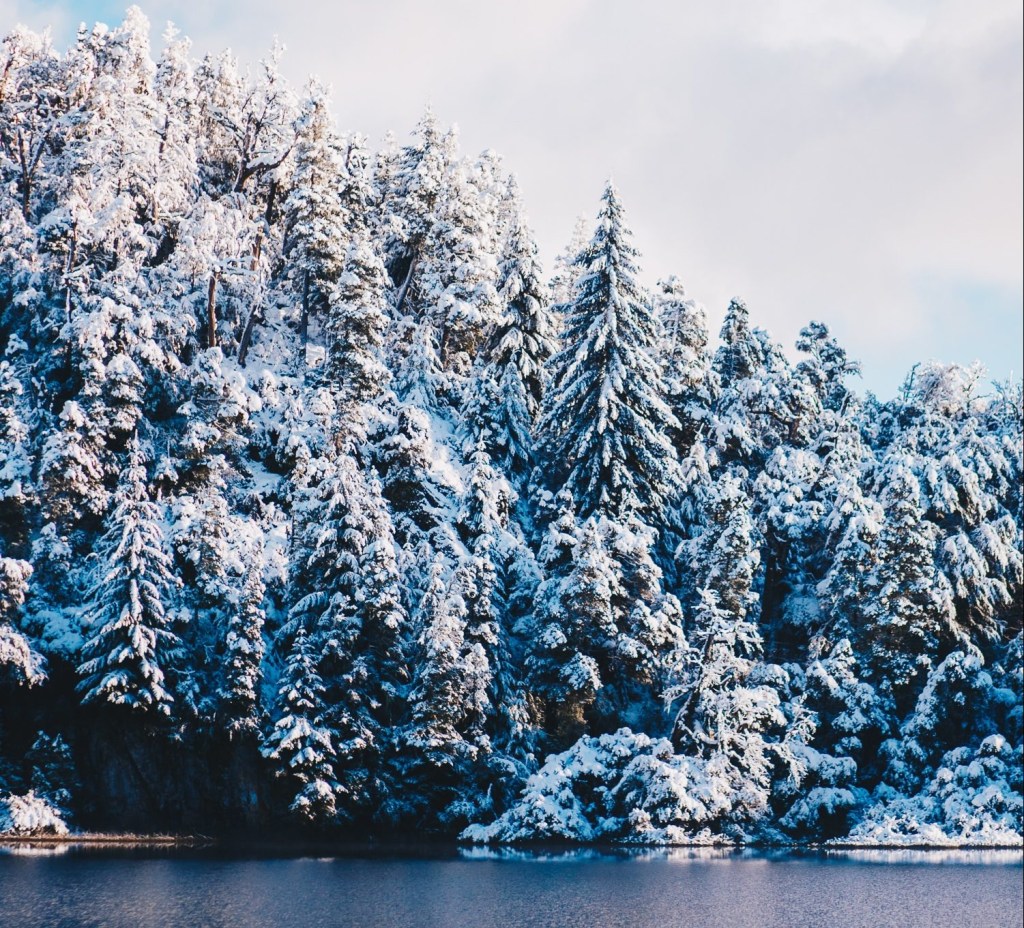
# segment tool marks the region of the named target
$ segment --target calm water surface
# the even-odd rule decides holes
[[[623,855],[589,852],[540,855],[492,854],[477,851],[395,856],[349,853],[342,857],[248,858],[198,852],[122,852],[64,850],[59,854],[0,848],[0,925],[22,928],[169,928],[465,928],[774,928],[877,928],[894,925],[903,928],[1017,928],[1022,925],[1022,858],[1013,852],[869,852],[810,855],[763,855],[716,852],[670,852]]]

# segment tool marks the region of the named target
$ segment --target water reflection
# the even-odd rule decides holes
[[[535,847],[469,846],[460,848],[459,857],[471,861],[563,862],[609,861],[613,860],[686,862],[745,861],[783,862],[788,861],[822,861],[881,864],[926,865],[944,864],[1003,865],[1020,865],[1024,860],[1024,849],[980,849],[958,848],[951,849],[799,848],[743,848],[732,846],[686,846],[658,847],[613,846],[580,848],[568,847]]]
[[[53,844],[35,844],[18,842],[10,844],[0,844],[0,855],[6,855],[24,857],[51,857],[60,856],[68,853],[73,845],[67,843]]]
[[[829,849],[822,852],[825,858],[863,863],[916,865],[952,864],[963,865],[1011,865],[1020,864],[1024,858],[1024,850],[1006,849]]]
[[[169,924],[215,928],[662,928],[708,928],[820,928],[824,925],[984,928],[1021,926],[1020,855],[1004,851],[895,851],[845,850],[763,852],[730,848],[454,848],[450,845],[403,846],[402,853],[379,847],[311,848],[233,856],[225,849],[112,849],[66,846],[54,856],[34,856],[57,849],[19,845],[0,852],[0,925],[22,928],[166,928]],[[998,864],[994,866],[938,866],[932,864]]]

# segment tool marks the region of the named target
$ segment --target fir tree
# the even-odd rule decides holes
[[[905,703],[917,678],[931,667],[941,642],[948,639],[954,615],[951,591],[936,570],[934,562],[934,528],[922,518],[919,483],[905,463],[896,460],[891,466],[881,500],[885,518],[878,540],[878,564],[870,581],[861,634],[867,657],[867,668],[882,689],[893,694],[899,703]]]
[[[260,708],[260,688],[265,647],[263,632],[265,621],[263,602],[265,593],[261,560],[247,568],[239,601],[228,622],[224,645],[225,657],[225,668],[219,693],[220,701],[219,712],[222,723],[231,737],[249,736],[258,732],[261,719]]]
[[[553,371],[547,407],[539,427],[544,458],[554,488],[567,487],[575,498],[582,517],[597,512],[614,517],[630,512],[654,514],[664,502],[676,462],[667,432],[676,422],[664,401],[660,369],[653,358],[657,329],[646,295],[636,282],[636,254],[615,187],[607,185],[593,240],[576,260],[583,272],[567,315],[562,350],[551,360]]]
[[[306,822],[323,825],[333,822],[337,812],[336,803],[339,789],[334,770],[335,755],[332,730],[323,723],[324,701],[324,687],[318,673],[314,648],[304,629],[300,627],[293,640],[278,693],[277,719],[261,750],[266,758],[275,762],[278,774],[286,779],[292,796],[289,807],[293,813]]]
[[[326,309],[331,289],[341,274],[345,263],[345,244],[349,233],[340,195],[340,180],[345,170],[344,151],[330,119],[325,88],[314,84],[297,123],[298,138],[296,146],[290,192],[284,205],[285,219],[285,254],[294,268],[295,285],[301,296],[301,333],[305,340],[310,317]]]
[[[710,367],[706,313],[702,306],[686,296],[685,289],[677,277],[673,276],[659,282],[655,295],[655,311],[663,333],[659,353],[662,366],[667,402],[680,426],[674,435],[677,452],[681,459],[688,454],[700,431],[705,431],[716,391]]]
[[[534,427],[541,410],[544,391],[544,368],[555,348],[547,316],[547,290],[542,280],[536,245],[521,215],[511,227],[499,268],[498,290],[504,313],[490,337],[488,369],[497,391],[497,403],[491,414],[493,421],[493,452],[496,459],[517,475],[528,476],[533,464]]]
[[[360,225],[354,229],[346,252],[343,270],[330,295],[330,302],[325,325],[330,375],[348,401],[358,403],[368,401],[380,393],[387,384],[388,371],[383,366],[380,359],[386,316],[386,271],[364,226]]]
[[[767,812],[768,791],[779,759],[788,757],[788,718],[783,714],[777,690],[756,678],[763,643],[756,621],[757,594],[753,586],[760,566],[748,500],[737,479],[727,475],[720,480],[708,505],[708,525],[693,547],[693,569],[698,572],[697,594],[688,646],[679,651],[681,680],[666,693],[668,702],[681,701],[674,720],[673,737],[679,751],[704,758],[709,777],[720,780],[731,795],[729,816],[739,821],[755,821]]]
[[[179,639],[170,629],[169,598],[176,584],[162,528],[159,508],[148,499],[145,466],[140,447],[133,448],[129,465],[119,486],[106,531],[98,546],[97,580],[92,589],[86,629],[88,636],[78,670],[81,680],[77,686],[84,702],[118,705],[141,713],[170,716],[174,699],[166,678],[179,652]]]

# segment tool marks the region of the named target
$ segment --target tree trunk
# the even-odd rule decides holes
[[[76,257],[77,247],[77,223],[72,227],[72,234],[65,274],[65,307],[67,320],[70,321],[72,312],[71,299],[72,286],[71,279],[71,274],[73,270]]]
[[[408,291],[418,259],[418,253],[414,253],[400,290],[395,310],[396,316],[400,314]]]
[[[242,334],[238,351],[238,363],[241,368],[245,366],[247,354],[250,346],[253,332],[255,325],[259,320],[261,313],[261,307],[258,303],[251,310]]]
[[[251,263],[251,270],[256,271],[261,255],[263,239],[269,234],[271,221],[272,212],[275,200],[277,188],[277,180],[271,180],[269,186],[267,201],[264,217],[263,225],[257,235],[253,249],[253,255]]]
[[[217,346],[217,325],[216,294],[218,275],[215,271],[210,278],[208,292],[207,315],[207,337],[208,347],[212,348]]]
[[[309,304],[309,294],[310,286],[309,273],[307,270],[304,275],[302,302],[302,311],[300,323],[300,334],[304,357],[308,338]]]

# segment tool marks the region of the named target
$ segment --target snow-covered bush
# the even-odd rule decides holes
[[[909,799],[883,787],[880,791],[879,802],[869,810],[863,822],[853,828],[847,840],[854,843],[894,845],[983,845],[1020,846],[1024,820],[1023,772],[1021,747],[1012,748],[1002,735],[992,735],[985,739],[977,750],[958,748],[946,754],[934,776],[921,792]]]
[[[47,800],[37,795],[33,790],[23,795],[11,794],[5,797],[0,797],[0,835],[5,834],[24,836],[45,834],[54,835],[65,835],[70,832],[61,812]]]
[[[676,755],[671,742],[622,729],[613,734],[581,738],[570,750],[549,757],[541,770],[530,778],[518,802],[490,825],[472,825],[463,832],[462,839],[477,843],[558,840],[581,842],[609,840],[655,844],[714,843],[710,825],[730,807],[730,796],[720,790],[720,782],[706,776],[699,761]]]

